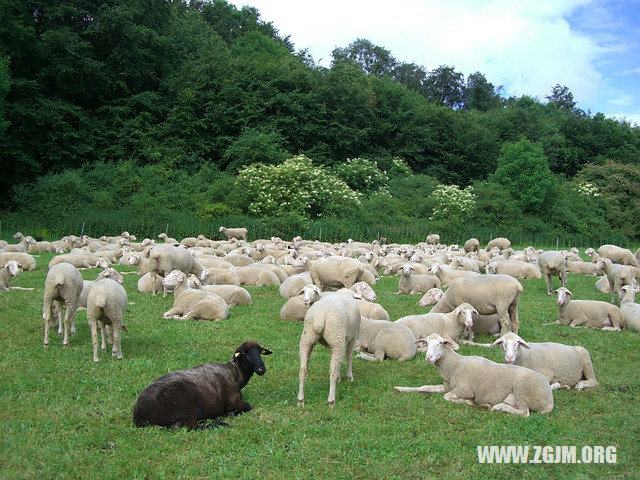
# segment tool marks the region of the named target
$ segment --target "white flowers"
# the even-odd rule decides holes
[[[466,217],[471,213],[475,205],[475,197],[472,186],[462,189],[456,185],[438,185],[431,194],[431,198],[434,204],[434,208],[429,220],[433,220],[446,219],[452,216],[457,217]]]
[[[576,185],[576,189],[579,194],[584,196],[597,197],[601,195],[597,187],[591,183],[585,182],[581,182]]]

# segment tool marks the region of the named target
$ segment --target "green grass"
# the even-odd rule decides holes
[[[329,351],[318,345],[312,354],[305,391],[306,407],[297,408],[298,344],[302,323],[280,321],[279,310],[284,303],[276,288],[250,288],[255,305],[233,308],[228,319],[220,323],[165,320],[161,314],[171,306],[172,299],[139,294],[136,289],[137,275],[124,276],[131,303],[124,318],[130,332],[122,337],[124,359],[118,362],[102,352],[99,364],[93,364],[85,311],[77,314],[77,333],[64,350],[55,331],[48,349],[43,350],[42,297],[47,262],[52,255],[41,255],[36,272],[25,272],[12,283],[17,286],[36,287],[35,291],[0,292],[0,479],[48,478],[223,478],[227,479],[342,478],[640,478],[640,426],[640,338],[636,332],[612,332],[541,325],[557,318],[555,300],[548,297],[542,280],[525,281],[520,304],[521,336],[530,341],[552,341],[582,345],[590,351],[600,385],[591,391],[556,391],[554,412],[547,416],[518,417],[443,401],[442,395],[399,394],[391,387],[442,383],[434,367],[425,364],[423,354],[406,363],[354,361],[354,383],[339,383],[335,410],[327,407]],[[170,371],[210,361],[227,362],[238,345],[245,340],[256,340],[275,353],[264,360],[268,370],[264,377],[254,377],[244,390],[245,399],[255,408],[249,413],[229,420],[234,428],[195,432],[133,427],[131,410],[140,391],[150,382]],[[617,465],[478,465],[476,445],[532,445],[592,445],[617,446]],[[386,276],[376,286],[380,301],[394,318],[423,311],[416,296],[394,296],[398,279]],[[575,298],[608,299],[594,290],[595,277],[571,277],[568,282]],[[463,355],[477,354],[501,361],[501,351],[463,346]],[[83,271],[84,278],[93,279],[98,270]],[[480,336],[478,341],[491,341],[489,336]]]

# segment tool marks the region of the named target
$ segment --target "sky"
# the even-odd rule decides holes
[[[249,5],[258,9],[263,20],[272,22],[282,36],[289,35],[297,50],[307,49],[316,61],[325,66],[330,66],[332,49],[346,46],[357,38],[363,38],[390,51],[397,60],[422,65],[429,70],[448,64],[466,76],[480,70],[494,86],[502,85],[507,96],[530,95],[544,101],[555,84],[568,86],[579,108],[594,114],[599,112],[640,125],[640,0],[398,0],[394,2],[374,0],[326,0],[319,2],[295,0],[230,0],[237,7]]]

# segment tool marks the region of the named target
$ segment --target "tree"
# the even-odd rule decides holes
[[[388,50],[374,44],[368,40],[364,39],[357,39],[345,48],[337,48],[333,50],[332,55],[333,59],[332,64],[350,62],[360,66],[365,73],[377,76],[390,75],[398,63]]]
[[[551,95],[545,97],[549,102],[549,104],[554,106],[560,110],[566,113],[576,113],[576,102],[575,102],[572,94],[567,86],[561,86],[558,84],[552,88],[552,92]]]
[[[284,148],[284,138],[278,132],[265,130],[258,128],[246,129],[226,150],[223,155],[223,159],[227,170],[234,172],[245,166],[255,163],[272,164],[279,164],[291,156]]]
[[[454,68],[446,65],[442,65],[429,73],[426,80],[426,96],[428,100],[434,103],[447,106],[451,108],[458,108],[462,105],[463,99],[464,77],[462,73],[456,72]]]
[[[502,90],[502,86],[496,87],[486,79],[486,77],[481,72],[476,72],[468,76],[463,92],[463,109],[468,110],[474,109],[484,112],[500,107],[502,102],[499,92]]]
[[[540,145],[535,144],[522,137],[519,141],[511,143],[505,143],[502,147],[496,171],[488,179],[505,187],[524,211],[537,212],[541,210],[549,199],[556,185],[556,180],[549,168],[549,164]]]
[[[392,78],[409,89],[424,95],[426,94],[425,86],[427,79],[427,73],[423,67],[412,63],[401,63],[395,67],[392,73]]]

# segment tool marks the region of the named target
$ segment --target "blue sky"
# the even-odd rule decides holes
[[[507,95],[531,95],[543,100],[555,84],[568,85],[581,109],[629,120],[640,125],[640,0],[398,0],[394,2],[374,0],[325,0],[321,3],[296,0],[230,0],[235,6],[251,5],[259,10],[264,20],[271,21],[283,35],[290,35],[297,49],[308,48],[315,60],[328,66],[331,52],[336,46],[344,47],[357,38],[365,38],[388,49],[400,61],[417,63],[431,69],[443,64],[450,65],[466,75],[480,70],[494,85],[503,85]]]

